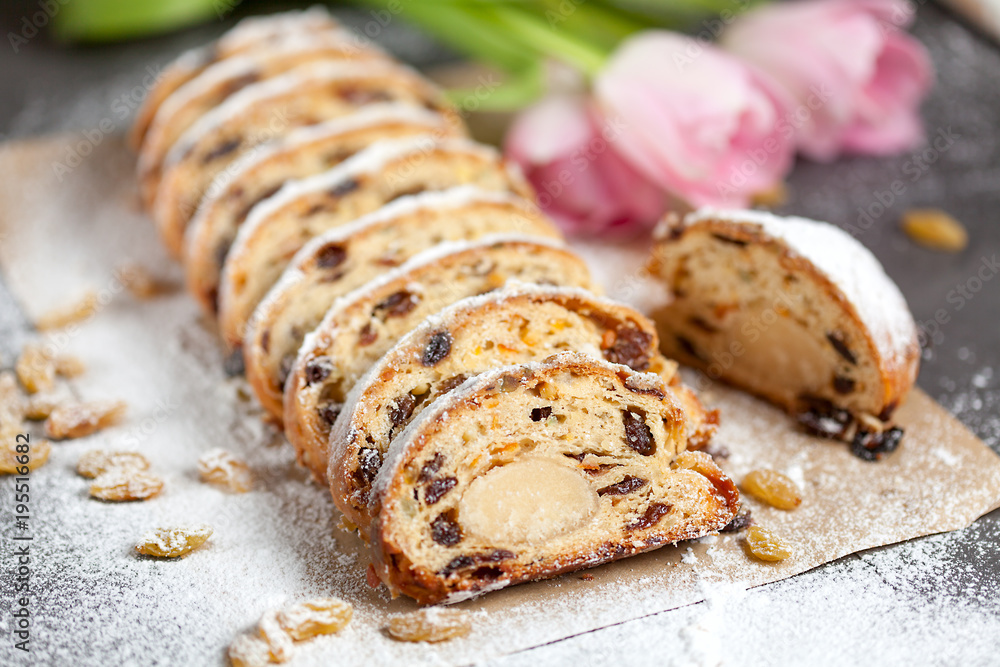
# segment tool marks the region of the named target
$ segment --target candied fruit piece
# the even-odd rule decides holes
[[[138,554],[160,558],[178,558],[183,557],[204,544],[213,533],[212,528],[206,525],[200,525],[191,527],[177,528],[161,528],[147,533],[135,547]]]
[[[36,327],[42,331],[63,328],[72,324],[78,323],[89,318],[95,313],[98,306],[98,294],[92,290],[86,293],[79,301],[53,310],[41,316],[36,322]]]
[[[352,606],[348,603],[336,598],[320,598],[290,605],[279,612],[277,618],[279,624],[294,641],[301,641],[321,635],[336,633],[345,627],[350,622],[353,612]]]
[[[264,640],[257,636],[245,634],[237,637],[229,646],[228,655],[232,667],[264,667],[272,662],[270,648]]]
[[[904,232],[915,242],[930,249],[948,252],[958,252],[964,249],[968,243],[968,233],[961,223],[944,211],[939,209],[909,209],[902,215],[902,224]]]
[[[757,559],[770,562],[782,561],[792,556],[792,552],[786,544],[773,532],[758,526],[751,526],[747,531],[745,539],[745,545],[748,552]]]
[[[42,466],[48,461],[51,451],[51,446],[48,440],[39,440],[28,443],[28,452],[22,452],[16,451],[19,444],[23,447],[23,443],[17,443],[17,433],[12,431],[8,434],[6,429],[0,426],[0,474],[21,474],[17,469],[25,465],[30,472]]]
[[[29,343],[24,346],[15,368],[18,378],[25,389],[30,395],[42,391],[48,391],[54,388],[56,372],[54,354],[40,343]]]
[[[104,501],[121,502],[147,499],[156,495],[162,490],[163,484],[162,479],[155,475],[143,471],[125,468],[114,468],[96,477],[90,487],[90,496]]]
[[[744,490],[757,500],[782,510],[792,510],[798,507],[802,501],[801,494],[793,481],[781,473],[766,468],[749,472],[744,479],[742,486]]]
[[[206,453],[198,460],[197,465],[200,477],[203,482],[209,483],[234,493],[245,493],[251,489],[253,480],[252,474],[247,464],[229,452],[220,448],[215,448]]]
[[[389,621],[386,629],[390,637],[399,641],[436,643],[467,635],[471,631],[471,626],[466,615],[459,611],[436,608],[427,608],[416,612],[392,617]]]
[[[84,437],[115,424],[123,417],[127,406],[123,401],[114,401],[103,400],[57,406],[52,412],[45,423],[45,431],[47,436],[54,439],[70,439]]]
[[[55,358],[54,362],[54,366],[56,374],[65,378],[73,378],[82,375],[86,369],[84,362],[77,357],[70,355],[63,355]]]
[[[81,455],[75,471],[82,477],[93,479],[114,469],[128,469],[140,471],[146,471],[150,465],[147,459],[139,452],[123,451],[108,452],[101,450],[91,450]]]
[[[258,624],[258,628],[261,638],[267,643],[272,661],[281,663],[287,661],[291,658],[294,647],[292,638],[279,622],[278,617],[279,611],[271,611],[264,614]]]

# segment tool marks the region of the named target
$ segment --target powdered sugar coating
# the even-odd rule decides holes
[[[167,97],[157,110],[150,127],[148,137],[153,137],[172,121],[174,115],[196,100],[229,83],[258,72],[268,61],[315,51],[324,51],[340,47],[346,52],[350,47],[345,45],[349,35],[339,31],[286,35],[279,41],[263,45],[260,49],[242,53],[212,63],[194,77],[184,83]],[[147,137],[146,142],[152,141]]]
[[[473,241],[449,241],[440,243],[435,246],[416,255],[401,265],[342,297],[337,299],[327,312],[323,320],[315,330],[307,334],[299,351],[299,359],[311,354],[327,343],[336,327],[336,322],[340,315],[354,304],[363,301],[386,285],[395,281],[420,268],[437,263],[448,257],[479,248],[487,248],[494,245],[520,243],[560,249],[565,249],[565,245],[561,242],[549,239],[519,235],[498,234],[485,236]],[[406,289],[418,293],[422,291],[421,286],[417,284],[411,284]]]
[[[414,347],[434,331],[453,329],[471,314],[489,304],[499,304],[525,297],[530,298],[555,300],[562,298],[567,300],[576,299],[613,311],[624,307],[618,303],[578,287],[566,287],[542,285],[511,279],[500,289],[483,294],[464,298],[429,316],[394,345],[352,388],[345,399],[344,406],[331,430],[331,442],[346,442],[355,440],[353,413],[355,407],[381,375],[399,361],[399,355],[392,353]],[[629,381],[635,389],[662,389],[662,380],[653,374],[659,381],[651,384],[646,381],[645,374],[629,375]]]
[[[279,191],[253,208],[238,232],[226,261],[238,261],[244,249],[256,233],[257,229],[279,211],[301,197],[331,188],[340,183],[382,170],[393,161],[421,155],[437,150],[481,156],[485,159],[500,160],[497,150],[467,140],[459,139],[440,140],[431,135],[420,135],[403,139],[378,141],[328,171],[299,180],[287,181]]]
[[[712,219],[754,225],[769,236],[782,241],[791,251],[809,261],[841,291],[871,335],[883,360],[891,363],[904,358],[917,344],[916,326],[905,300],[897,286],[887,275],[878,260],[863,244],[846,232],[832,224],[799,217],[780,217],[766,212],[746,210],[721,210],[705,208],[688,215],[684,221],[685,226]]]
[[[423,81],[415,71],[398,63],[374,61],[370,62],[339,61],[331,62],[309,63],[292,69],[287,73],[246,87],[228,98],[221,104],[203,115],[184,132],[171,148],[164,160],[164,166],[171,166],[179,162],[190,148],[198,142],[200,138],[215,130],[233,122],[235,118],[253,106],[269,99],[292,93],[302,87],[314,82],[331,82],[354,78],[367,79],[383,76],[408,77]],[[140,169],[146,166],[140,160]]]
[[[220,37],[217,43],[219,50],[225,52],[240,50],[266,40],[288,36],[301,36],[296,34],[308,30],[335,30],[344,32],[346,36],[350,35],[329,12],[324,6],[316,5],[305,10],[291,11],[269,15],[243,18],[233,28]]]
[[[286,135],[264,145],[234,171],[219,173],[207,189],[203,200],[186,231],[186,244],[193,244],[207,218],[211,216],[214,203],[224,199],[240,187],[246,177],[276,158],[302,149],[315,142],[321,142],[334,137],[362,129],[395,122],[402,122],[426,125],[429,133],[440,130],[446,123],[444,117],[437,113],[423,108],[399,102],[368,104],[353,113],[314,125],[294,129]]]
[[[282,275],[255,310],[248,324],[246,340],[254,340],[258,326],[269,309],[268,305],[277,300],[306,277],[304,269],[316,253],[328,244],[342,241],[371,227],[427,209],[448,208],[457,209],[477,203],[508,203],[526,208],[535,205],[513,193],[488,191],[473,185],[464,185],[441,191],[429,191],[402,197],[345,225],[334,228],[312,239],[296,253]]]

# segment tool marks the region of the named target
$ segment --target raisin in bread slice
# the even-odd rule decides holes
[[[275,195],[256,207],[241,228],[225,262],[220,285],[219,326],[224,341],[232,351],[242,344],[247,323],[256,307],[279,278],[295,253],[313,237],[358,218],[401,196],[429,190],[438,190],[469,184],[489,190],[508,191],[530,196],[530,189],[519,174],[510,170],[495,149],[462,140],[437,141],[427,136],[374,144],[330,171],[299,181],[289,182]]]
[[[401,198],[360,219],[316,237],[300,250],[280,279],[256,308],[250,320],[243,346],[246,375],[262,406],[280,420],[282,414],[284,383],[305,335],[316,327],[335,300],[440,242],[469,240],[504,233],[561,240],[561,235],[537,206],[515,195],[464,186],[441,192],[429,192]]]
[[[349,115],[306,128],[300,128],[259,150],[234,172],[220,174],[209,187],[203,200],[185,235],[184,246],[185,271],[189,290],[213,319],[217,316],[219,280],[223,264],[240,226],[255,205],[276,193],[286,181],[304,178],[332,168],[376,141],[427,134],[443,138],[463,135],[462,129],[448,122],[441,114],[407,104],[370,104]]]
[[[687,216],[682,223],[664,223],[653,256],[651,271],[665,280],[675,300],[656,314],[664,352],[765,398],[795,414],[813,432],[851,442],[856,453],[871,459],[897,445],[902,431],[890,425],[893,413],[914,383],[920,359],[916,328],[903,296],[868,249],[842,230],[830,224],[798,218],[781,218],[760,212],[703,210]]]
[[[329,480],[335,501],[351,524],[364,527],[374,518],[367,514],[371,485],[393,440],[438,399],[472,376],[499,366],[542,360],[561,351],[571,350],[659,375],[683,408],[686,422],[685,440],[701,429],[715,429],[713,424],[706,424],[706,414],[694,394],[678,390],[677,363],[664,358],[658,351],[658,339],[653,323],[637,311],[579,289],[509,283],[503,290],[464,299],[432,316],[392,347],[352,389],[331,431]],[[549,418],[552,410],[541,406],[531,417],[539,422]]]
[[[329,310],[320,324],[304,341],[285,386],[284,424],[286,435],[295,448],[300,462],[310,469],[317,480],[325,479],[328,466],[328,442],[330,429],[342,404],[353,385],[384,353],[428,316],[459,300],[500,288],[511,278],[526,282],[579,287],[596,290],[585,264],[580,258],[560,245],[541,240],[500,237],[471,242],[443,243],[418,255],[402,266],[346,296]]]
[[[552,577],[719,531],[733,519],[740,503],[736,486],[704,452],[684,452],[684,413],[657,376],[566,351],[543,362],[497,368],[466,382],[426,410],[392,443],[385,462],[375,481],[370,534],[374,571],[393,593],[401,592],[422,603],[453,602],[518,583]]]
[[[324,35],[360,49],[372,50],[372,46],[360,43],[351,33],[343,29],[325,9],[318,6],[306,11],[294,11],[244,19],[213,43],[184,52],[161,71],[149,72],[153,80],[149,85],[149,92],[138,111],[129,132],[128,140],[133,149],[139,150],[147,132],[162,104],[177,90],[216,63],[255,49],[289,43],[314,36]]]
[[[361,50],[346,42],[339,36],[321,35],[315,36],[305,35],[291,43],[262,49],[215,63],[178,89],[162,103],[144,139],[139,153],[138,170],[140,182],[143,186],[142,197],[146,208],[152,207],[163,160],[171,147],[196,120],[231,96],[249,85],[273,78],[303,64],[326,61],[386,59],[385,54],[374,50]]]
[[[462,122],[447,103],[441,91],[413,70],[392,63],[343,61],[302,65],[280,76],[247,86],[201,117],[174,143],[163,162],[162,178],[141,186],[157,191],[152,213],[168,249],[179,255],[185,229],[213,178],[257,146],[285,135],[293,129],[344,116],[371,102],[401,101],[447,114],[459,126]],[[153,174],[141,175],[152,180]]]

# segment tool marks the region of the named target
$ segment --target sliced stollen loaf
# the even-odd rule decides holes
[[[147,208],[152,206],[163,160],[171,147],[197,119],[246,86],[275,77],[303,64],[326,61],[387,59],[383,53],[373,49],[361,50],[344,41],[340,34],[321,33],[317,35],[306,34],[293,42],[262,48],[215,63],[179,88],[162,103],[142,142],[138,165],[140,181],[144,186],[143,201]]]
[[[278,419],[282,417],[284,383],[304,337],[318,325],[334,301],[423,251],[445,241],[474,240],[485,236],[505,233],[561,240],[559,232],[537,206],[511,193],[485,191],[471,186],[403,197],[347,225],[335,228],[315,238],[300,250],[280,279],[256,308],[250,320],[243,345],[246,374],[261,404]]]
[[[394,440],[373,486],[373,521],[369,527],[375,572],[393,593],[402,592],[421,603],[454,602],[514,584],[590,567],[672,543],[704,536],[726,527],[739,508],[739,494],[734,484],[704,452],[684,452],[684,413],[656,375],[637,373],[625,367],[575,353],[561,353],[544,362],[502,367],[473,378],[430,406]]]
[[[151,188],[157,192],[152,212],[167,248],[179,255],[187,222],[194,214],[206,189],[214,177],[257,146],[282,136],[294,129],[346,115],[371,102],[388,101],[407,102],[449,115],[458,126],[461,120],[450,108],[441,91],[411,69],[392,63],[376,61],[365,62],[343,61],[303,65],[274,78],[247,86],[201,117],[174,143],[163,162],[161,179],[151,172],[140,173],[143,190]]]
[[[854,238],[833,225],[799,218],[781,218],[760,212],[703,210],[661,226],[650,269],[667,283],[675,299],[655,315],[665,353],[774,402],[794,414],[813,432],[851,442],[854,453],[871,460],[896,447],[902,431],[890,425],[892,415],[915,381],[920,358],[916,328],[903,296],[872,254]]]
[[[390,103],[368,105],[349,115],[312,126],[298,129],[258,150],[235,170],[228,170],[216,176],[186,231],[184,243],[184,259],[188,288],[209,315],[217,316],[219,280],[223,264],[240,226],[254,206],[277,192],[286,181],[304,178],[330,169],[376,141],[423,135],[445,138],[464,135],[463,129],[447,121],[441,114],[407,104]]]
[[[214,63],[248,52],[252,49],[292,42],[307,36],[326,34],[359,49],[373,49],[342,28],[325,9],[318,6],[305,11],[293,11],[262,17],[252,17],[244,19],[213,43],[184,52],[158,74],[137,114],[129,133],[129,144],[138,151],[159,108],[172,93],[197,76]]]
[[[526,282],[598,289],[582,259],[560,245],[540,239],[493,237],[473,242],[443,243],[418,255],[403,265],[346,296],[330,309],[319,326],[306,337],[285,386],[284,424],[287,438],[295,447],[300,462],[310,469],[317,480],[324,480],[328,469],[328,442],[330,429],[350,389],[387,350],[428,316],[457,301],[502,287],[510,278]]]
[[[438,190],[469,184],[489,190],[508,191],[530,196],[530,189],[519,174],[509,169],[495,149],[462,140],[437,141],[429,136],[375,143],[332,170],[298,181],[289,182],[276,194],[255,207],[240,229],[224,265],[219,294],[219,325],[223,339],[232,350],[242,345],[246,326],[254,310],[283,272],[294,254],[312,238],[370,212],[399,197],[428,190]]]
[[[674,390],[678,380],[676,363],[666,359],[658,352],[658,339],[653,323],[637,311],[579,289],[510,283],[503,289],[460,301],[433,315],[393,346],[352,389],[331,431],[329,476],[333,498],[350,523],[365,527],[372,519],[368,505],[371,485],[395,436],[440,398],[472,376],[500,366],[542,360],[561,351],[570,350],[628,366],[636,371],[656,373],[678,400],[686,416],[685,439],[716,427],[705,423],[706,415],[693,393]],[[537,421],[549,420],[552,410],[541,406],[531,417]]]

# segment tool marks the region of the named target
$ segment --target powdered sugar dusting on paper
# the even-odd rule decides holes
[[[843,446],[801,436],[786,416],[738,392],[706,384],[706,400],[723,411],[720,440],[733,454],[724,465],[737,479],[754,467],[801,468],[805,501],[793,514],[754,506],[755,518],[786,537],[797,553],[789,562],[765,566],[747,559],[737,534],[661,549],[587,572],[499,591],[458,606],[475,614],[471,636],[436,646],[394,643],[380,631],[390,614],[413,610],[414,603],[370,589],[364,581],[368,555],[357,538],[336,528],[338,518],[326,489],[310,483],[282,437],[264,424],[242,381],[224,378],[220,348],[193,300],[182,294],[138,302],[113,282],[112,269],[130,258],[162,276],[180,277],[155,238],[152,225],[133,210],[132,161],[117,144],[106,144],[56,188],[52,186],[49,156],[59,154],[59,143],[0,154],[0,232],[9,234],[0,248],[5,281],[33,317],[71,299],[71,294],[92,287],[106,298],[94,319],[60,342],[61,348],[82,358],[89,371],[72,385],[81,399],[122,398],[129,402],[128,418],[121,425],[84,440],[54,445],[51,462],[31,475],[35,636],[39,640],[27,658],[0,647],[0,663],[23,664],[139,664],[166,659],[175,664],[220,664],[227,644],[239,633],[250,631],[264,612],[307,597],[339,596],[355,605],[355,618],[344,632],[297,647],[295,665],[470,664],[715,596],[724,622],[707,621],[692,636],[692,651],[706,643],[696,639],[741,632],[723,595],[703,582],[747,588],[802,571],[862,547],[967,524],[1000,496],[1000,465],[981,457],[981,445],[955,437],[954,426],[929,401],[901,408],[901,420],[919,425],[889,460],[875,466],[852,458]],[[105,504],[87,497],[87,482],[72,472],[80,453],[97,448],[141,450],[165,481],[163,495],[143,503]],[[149,529],[195,523],[209,524],[215,532],[206,545],[183,560],[168,562],[136,558],[131,547]],[[196,459],[214,447],[223,447],[248,462],[257,477],[251,493],[231,495],[198,481]],[[976,458],[976,467],[948,465],[929,452],[935,446]],[[849,590],[851,582],[812,578],[820,584],[808,596]],[[13,525],[3,522],[3,560],[8,563]],[[11,507],[11,484],[0,479],[0,505]],[[733,605],[738,611],[761,603],[753,594]],[[1,579],[0,598],[11,599],[11,580]],[[1,616],[0,631],[10,634],[9,616]],[[723,658],[736,649],[723,643]],[[690,547],[692,563],[681,562]]]

